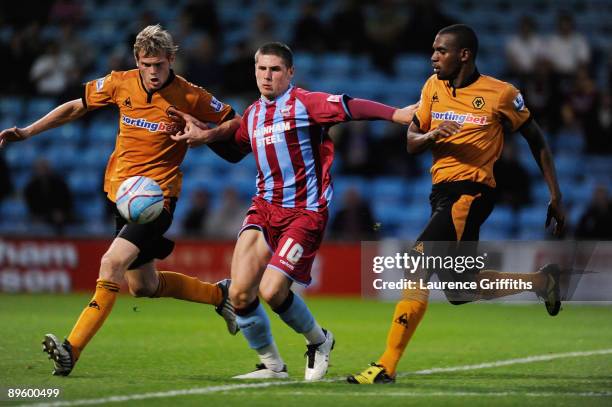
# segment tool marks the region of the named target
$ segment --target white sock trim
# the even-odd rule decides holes
[[[276,372],[282,371],[284,364],[277,347],[274,341],[269,345],[265,346],[262,348],[256,350],[259,356],[260,360],[267,368]]]
[[[306,337],[307,344],[319,344],[325,342],[326,338],[326,337],[322,329],[319,324],[315,321],[313,328],[309,331],[304,333],[305,339]]]

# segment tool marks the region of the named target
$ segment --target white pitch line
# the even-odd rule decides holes
[[[539,397],[550,397],[554,396],[575,397],[612,397],[612,392],[561,392],[557,393],[553,392],[529,392],[525,393],[519,392],[477,392],[455,391],[421,392],[423,391],[381,392],[354,392],[350,393],[342,392],[295,391],[279,391],[274,393],[275,396],[342,396],[361,397],[366,396],[377,397],[441,397],[448,396],[471,397],[489,396],[496,397],[516,396]],[[232,395],[249,395],[252,393],[244,392],[233,392]]]
[[[308,383],[301,380],[290,380],[286,381],[277,381],[258,383],[245,383],[177,390],[126,395],[100,398],[30,404],[24,406],[31,407],[53,407],[76,406],[93,405],[159,398],[167,398],[192,395],[200,395],[246,389],[289,385],[301,383]],[[482,369],[495,367],[546,361],[564,358],[583,357],[598,355],[612,354],[612,348],[599,350],[562,353],[535,356],[469,365],[428,369],[400,374],[398,376],[402,377],[412,375],[427,375],[439,373]],[[327,382],[344,381],[345,377],[323,380]],[[522,395],[539,393],[516,393]],[[339,392],[334,394],[352,394]],[[592,393],[596,394],[602,394],[606,397],[605,393]],[[426,393],[434,395],[436,393]],[[375,393],[379,395],[383,393]]]

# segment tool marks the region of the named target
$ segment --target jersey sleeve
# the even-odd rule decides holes
[[[417,125],[421,131],[426,132],[430,130],[431,122],[432,96],[432,87],[433,83],[430,78],[425,84],[422,89],[419,107],[416,112],[413,120]]]
[[[220,101],[211,94],[202,88],[198,88],[198,94],[196,100],[193,115],[200,120],[205,122],[219,124],[234,117],[235,113],[231,106]]]
[[[116,104],[115,99],[115,91],[120,81],[119,72],[111,72],[111,73],[101,78],[90,81],[85,84],[85,90],[83,100],[88,110],[93,110],[111,104]]]
[[[227,140],[219,141],[207,144],[209,148],[219,156],[229,162],[236,163],[240,161],[251,152],[251,147],[247,127],[246,120],[243,116],[239,128],[233,136]]]
[[[498,114],[510,124],[510,128],[515,131],[523,125],[530,117],[530,113],[528,109],[525,105],[523,97],[519,91],[513,85],[508,84],[501,94],[498,109]]]
[[[235,143],[240,151],[247,154],[252,150],[249,133],[248,132],[248,126],[247,122],[248,118],[248,111],[246,111],[242,117],[239,129],[235,132],[234,139]]]
[[[322,92],[308,92],[298,99],[305,105],[308,114],[311,119],[317,123],[322,124],[335,124],[345,122],[352,119],[346,103],[348,96],[343,94],[334,95]]]

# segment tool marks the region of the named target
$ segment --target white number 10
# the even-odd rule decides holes
[[[299,243],[295,242],[293,238],[288,238],[279,253],[279,257],[285,257],[290,262],[294,264],[297,263],[303,254],[303,247]]]

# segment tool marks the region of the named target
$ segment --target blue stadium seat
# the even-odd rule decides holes
[[[26,113],[29,118],[37,119],[43,116],[56,107],[57,104],[55,100],[51,98],[35,97],[30,100],[27,104]]]
[[[97,143],[106,143],[106,144],[115,142],[118,130],[118,125],[116,121],[102,120],[96,120],[91,122],[86,132],[86,139],[91,145],[95,145]]]
[[[103,184],[103,173],[96,171],[83,171],[78,169],[71,172],[68,177],[68,183],[74,194],[81,197],[99,195]]]
[[[4,96],[0,98],[0,114],[3,118],[8,117],[16,119],[23,115],[24,107],[24,102],[21,97],[13,96]]]
[[[27,220],[28,210],[25,201],[21,199],[17,198],[11,198],[3,200],[0,204],[0,217],[3,221],[6,220],[12,223],[19,222]]]
[[[376,177],[370,184],[370,193],[374,200],[387,203],[407,205],[408,198],[412,189],[410,184],[404,177]]]
[[[5,157],[9,168],[17,170],[23,169],[24,170],[28,170],[32,167],[33,163],[39,156],[39,150],[36,144],[28,141],[28,142],[16,144],[12,144],[6,147],[5,152]]]

